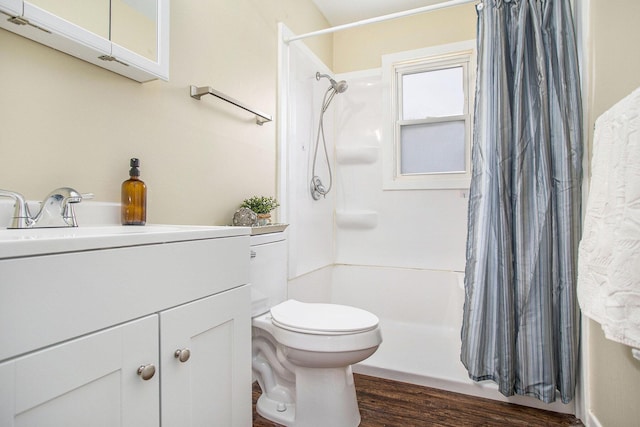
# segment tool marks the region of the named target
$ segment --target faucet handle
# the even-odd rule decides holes
[[[78,226],[75,214],[74,204],[79,202],[69,202],[64,205],[62,213],[62,219],[67,226],[72,227],[76,227]]]
[[[60,199],[62,203],[77,203],[82,201],[83,196],[79,192],[72,188],[68,187],[62,187],[52,191],[47,197],[48,198],[56,197]]]
[[[62,216],[64,221],[68,226],[72,227],[76,227],[78,226],[75,213],[74,205],[84,200],[89,200],[95,197],[94,193],[80,193],[80,199],[76,201],[77,197],[70,197],[67,202],[64,206]],[[76,191],[70,188],[71,193]]]
[[[26,228],[30,227],[33,222],[28,206],[23,196],[19,193],[11,191],[5,190],[0,189],[0,197],[9,197],[14,199],[15,203],[14,212],[10,226],[7,228],[13,229],[22,228]]]

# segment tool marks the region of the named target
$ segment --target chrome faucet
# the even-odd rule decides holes
[[[22,195],[16,192],[0,190],[0,196],[9,197],[15,200],[14,214],[9,229],[34,228],[59,227],[77,227],[77,223],[75,215],[74,204],[80,202],[85,198],[92,198],[91,194],[83,195],[68,187],[63,187],[52,191],[42,202],[40,210],[34,218],[30,213],[28,205]]]

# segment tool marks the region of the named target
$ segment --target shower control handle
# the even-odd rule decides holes
[[[326,197],[327,192],[319,177],[315,176],[314,176],[311,182],[310,188],[312,197],[315,200],[319,200],[320,196],[325,197]]]

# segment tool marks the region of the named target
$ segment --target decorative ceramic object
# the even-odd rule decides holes
[[[245,207],[242,207],[235,212],[233,218],[233,226],[254,226],[258,225],[258,215],[250,209]]]
[[[271,223],[271,214],[269,213],[264,214],[260,213],[261,214],[257,214],[257,221],[259,226],[263,226],[267,225]]]

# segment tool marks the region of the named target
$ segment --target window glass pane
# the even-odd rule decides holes
[[[402,75],[402,120],[417,120],[432,117],[440,117],[464,114],[463,67],[457,67]]]
[[[419,174],[455,172],[465,172],[465,121],[452,121],[448,122],[409,125],[400,127],[401,138],[401,174]]]

